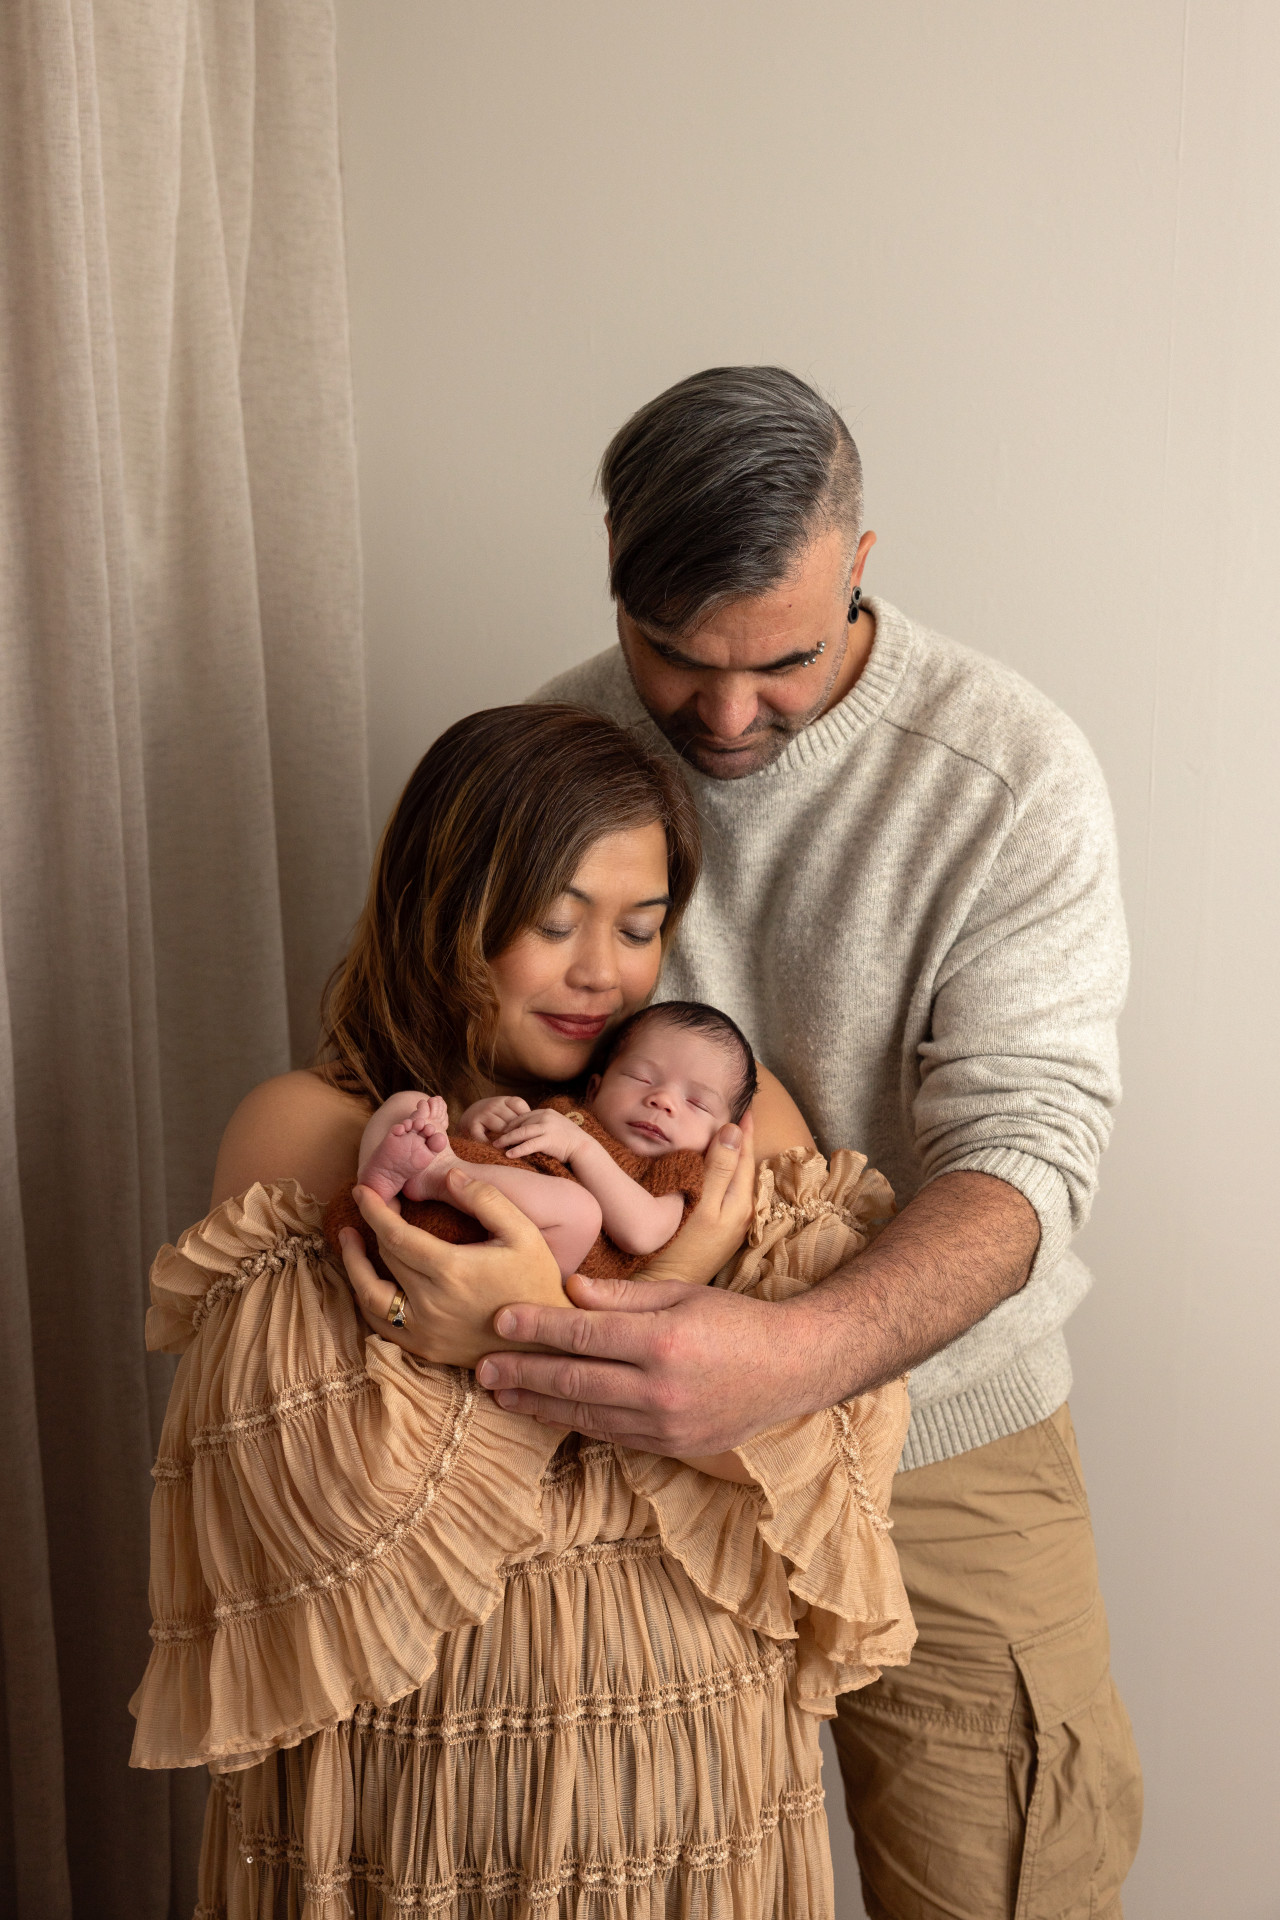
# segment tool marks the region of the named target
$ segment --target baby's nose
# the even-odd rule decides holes
[[[663,1086],[656,1086],[651,1089],[648,1097],[650,1103],[660,1107],[667,1112],[672,1111],[675,1103],[673,1094]]]

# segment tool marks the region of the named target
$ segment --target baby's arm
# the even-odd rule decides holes
[[[518,1096],[497,1095],[484,1098],[473,1103],[461,1115],[456,1131],[461,1137],[480,1142],[488,1142],[519,1118],[530,1111],[528,1102]]]
[[[494,1144],[518,1155],[541,1151],[562,1161],[600,1205],[605,1232],[624,1253],[646,1255],[665,1245],[676,1232],[684,1216],[684,1198],[678,1193],[654,1197],[622,1171],[606,1149],[576,1124],[552,1110],[538,1109],[516,1121],[494,1140]]]

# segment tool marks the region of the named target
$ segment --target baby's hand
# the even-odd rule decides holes
[[[462,1115],[458,1130],[462,1137],[482,1142],[489,1141],[530,1111],[527,1101],[515,1096],[492,1096],[473,1103]]]
[[[569,1165],[572,1154],[585,1137],[581,1128],[564,1115],[549,1109],[526,1110],[524,1116],[514,1121],[492,1143],[506,1150],[509,1157],[519,1157],[535,1152],[544,1153]]]

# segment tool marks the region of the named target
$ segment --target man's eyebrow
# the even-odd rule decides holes
[[[669,907],[671,903],[669,893],[631,903],[627,910],[632,911],[652,907]],[[594,898],[578,887],[571,885],[564,890],[567,895],[588,905],[594,905]]]
[[[671,643],[657,639],[640,630],[644,643],[666,663],[702,672],[718,672],[741,671],[766,674],[783,670],[794,666],[811,664],[820,650],[812,648],[791,653],[754,667],[743,669],[711,667],[706,663],[692,659]]]

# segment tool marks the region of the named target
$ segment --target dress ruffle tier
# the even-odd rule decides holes
[[[201,1871],[202,1920],[338,1920],[400,1916],[661,1916],[830,1915],[832,1895],[815,1718],[842,1692],[907,1659],[914,1632],[884,1513],[909,1414],[902,1383],[759,1437],[738,1451],[760,1484],[742,1488],[658,1457],[627,1452],[502,1412],[468,1372],[420,1363],[368,1332],[322,1244],[319,1208],[291,1182],[226,1203],[156,1259],[148,1344],[182,1353],[154,1474],[152,1595],[154,1652],[136,1697],[135,1765],[209,1765],[214,1776]],[[888,1191],[853,1155],[785,1157],[762,1168],[751,1243],[720,1283],[777,1299],[811,1284],[859,1248],[893,1210]]]

